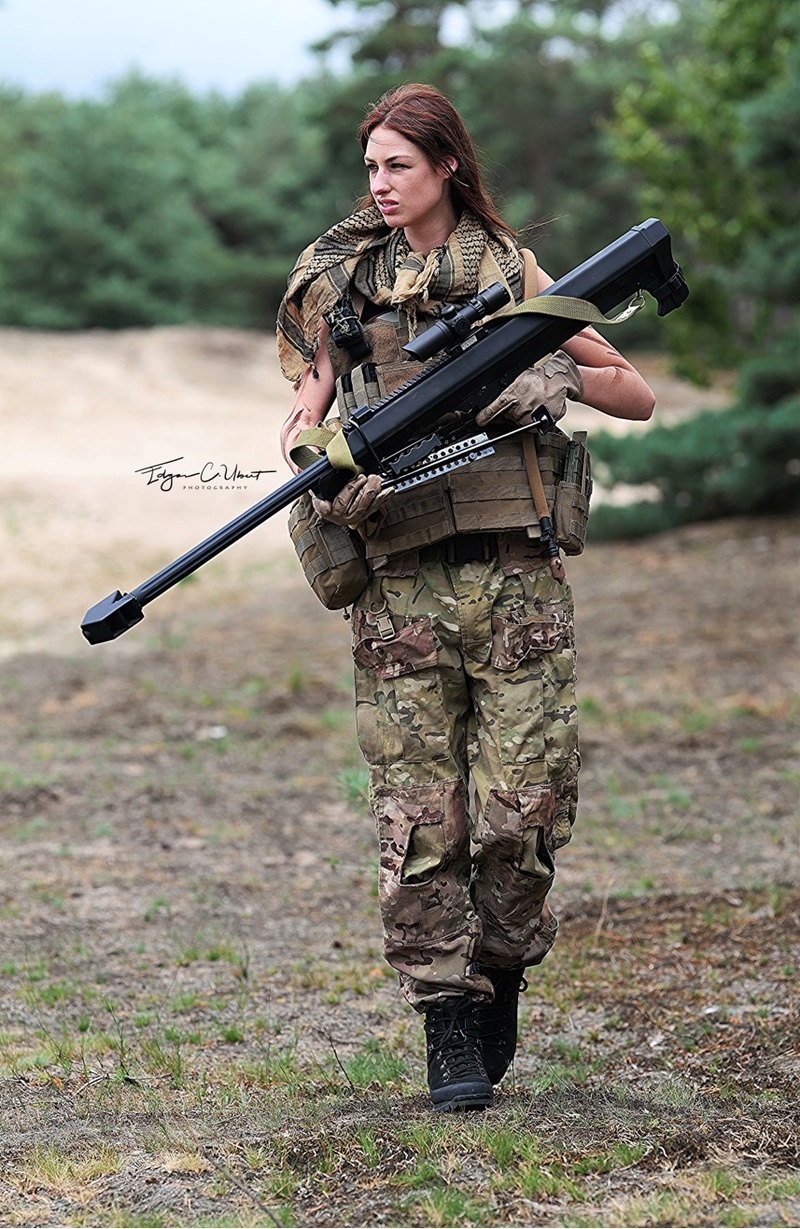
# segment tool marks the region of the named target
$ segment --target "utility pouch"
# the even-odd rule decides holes
[[[562,475],[556,486],[553,516],[557,540],[566,555],[577,555],[583,551],[586,541],[592,485],[590,455],[586,446],[587,432],[576,432],[569,441]]]
[[[356,311],[350,296],[346,293],[335,306],[322,316],[329,326],[333,343],[339,348],[346,350],[354,361],[362,360],[370,354],[371,347],[366,337],[360,317]]]
[[[288,522],[289,532],[306,579],[320,602],[328,609],[342,609],[355,601],[368,583],[370,571],[360,537],[346,527],[333,524],[319,517],[313,506],[311,495],[307,492],[294,503],[290,511]]]

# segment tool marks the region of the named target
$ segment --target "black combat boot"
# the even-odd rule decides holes
[[[475,1005],[470,997],[452,995],[426,1008],[424,1022],[427,1044],[428,1082],[433,1106],[437,1111],[446,1112],[486,1109],[493,1102],[493,1091],[482,1060]]]
[[[491,980],[495,990],[493,1003],[477,1005],[475,1011],[485,1069],[492,1085],[498,1084],[506,1073],[514,1057],[517,1041],[518,997],[527,987],[523,968],[503,969],[478,965],[478,972]]]

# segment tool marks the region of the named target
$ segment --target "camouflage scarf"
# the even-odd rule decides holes
[[[521,259],[514,241],[504,234],[488,234],[472,214],[465,212],[445,244],[425,255],[411,251],[402,230],[389,228],[374,205],[344,218],[303,251],[290,275],[277,318],[278,352],[283,375],[296,383],[314,359],[321,316],[348,292],[354,290],[376,306],[395,306],[408,313],[413,332],[417,309],[436,315],[443,303],[464,301],[497,280],[505,283],[517,303],[522,297]]]

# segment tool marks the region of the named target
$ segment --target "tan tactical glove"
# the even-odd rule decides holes
[[[362,475],[350,480],[332,501],[323,500],[312,494],[312,502],[315,510],[322,519],[352,529],[358,528],[369,518],[380,512],[392,492],[391,487],[383,491],[379,475]]]
[[[519,427],[531,421],[531,413],[540,406],[544,406],[556,422],[565,414],[567,397],[579,401],[583,391],[582,378],[573,360],[563,351],[558,351],[542,363],[521,373],[496,400],[478,412],[475,421],[477,426],[484,427],[502,413]]]

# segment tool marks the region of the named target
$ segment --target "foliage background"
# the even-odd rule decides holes
[[[99,101],[0,89],[0,325],[52,330],[137,327],[193,321],[269,330],[291,265],[304,245],[346,212],[363,189],[363,166],[353,134],[368,103],[402,80],[431,80],[453,97],[475,137],[501,209],[556,277],[645,217],[659,215],[670,229],[693,294],[685,307],[654,327],[653,313],[627,329],[625,346],[668,346],[682,374],[709,382],[720,367],[737,372],[736,401],[726,415],[703,416],[690,430],[658,428],[637,439],[594,436],[594,453],[606,483],[650,484],[647,501],[628,510],[599,509],[593,532],[646,532],[683,521],[745,513],[797,510],[800,485],[800,260],[798,186],[800,182],[799,5],[782,0],[565,0],[559,5],[518,0],[502,9],[468,0],[348,0],[339,33],[317,45],[320,72],[292,88],[257,82],[236,97],[192,94],[182,83],[132,75],[111,85]],[[333,48],[350,56],[346,73],[327,68]]]

